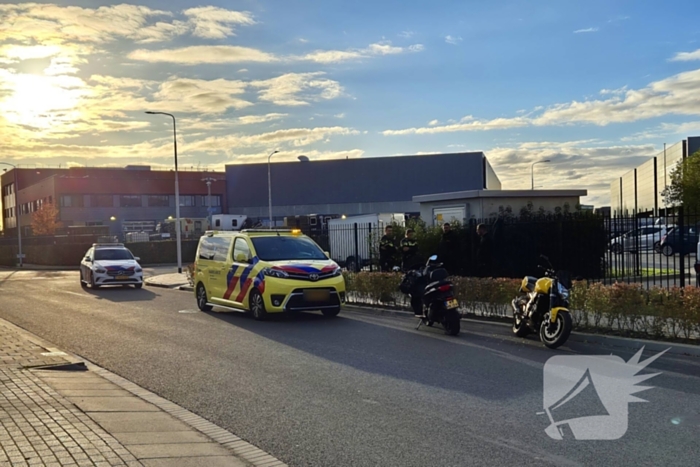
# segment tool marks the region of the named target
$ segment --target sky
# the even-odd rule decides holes
[[[608,205],[610,182],[674,142],[700,134],[700,8],[698,1],[558,1],[386,0],[322,1],[299,0],[169,1],[156,0],[129,4],[91,1],[0,3],[0,161],[29,166],[118,166],[147,163],[158,169],[172,166],[172,120],[163,115],[145,115],[145,111],[170,112],[177,117],[179,159],[181,167],[220,170],[225,164],[267,161],[267,154],[278,149],[272,161],[293,160],[304,154],[312,160],[471,151],[484,151],[506,189],[530,188],[530,164],[549,159],[551,163],[536,165],[536,185],[543,188],[583,188],[590,192],[584,203]]]

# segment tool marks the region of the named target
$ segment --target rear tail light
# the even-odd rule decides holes
[[[446,284],[439,287],[438,286],[438,290],[442,292],[446,292],[451,290],[452,286],[448,284]]]

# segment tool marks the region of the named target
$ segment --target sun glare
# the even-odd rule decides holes
[[[61,75],[55,76],[15,73],[9,73],[3,76],[3,87],[7,92],[6,97],[0,101],[0,111],[5,119],[11,123],[38,129],[46,130],[55,125],[64,125],[79,117],[78,104],[83,93],[81,88],[82,80],[71,76]]]

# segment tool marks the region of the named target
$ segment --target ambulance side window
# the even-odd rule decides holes
[[[251,257],[251,253],[250,248],[245,238],[238,237],[235,242],[233,253],[233,258],[234,262],[244,262],[241,260],[245,259],[245,262],[249,261]]]

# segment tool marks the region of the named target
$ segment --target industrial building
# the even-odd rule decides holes
[[[444,222],[455,222],[464,223],[471,219],[485,219],[497,216],[504,211],[509,211],[516,215],[520,213],[521,209],[531,205],[534,211],[556,212],[558,208],[563,212],[573,212],[580,204],[580,198],[587,195],[587,190],[475,190],[450,193],[441,193],[416,196],[412,200],[420,205],[420,217],[429,224],[438,225]]]
[[[666,207],[661,193],[670,182],[670,176],[678,162],[700,150],[700,137],[690,137],[667,147],[654,157],[611,182],[611,215],[616,216],[658,216],[664,214]]]
[[[5,235],[15,235],[18,219],[24,234],[31,224],[32,214],[45,203],[55,203],[59,210],[59,219],[64,226],[109,226],[111,234],[120,236],[127,232],[153,231],[158,223],[175,214],[175,171],[156,171],[147,166],[128,166],[124,168],[99,168],[31,169],[20,168],[9,170],[1,175],[3,228]],[[208,214],[208,188],[205,179],[217,180],[210,183],[212,214],[226,212],[226,185],[223,172],[205,172],[179,171],[180,213],[182,218],[206,218]]]
[[[365,158],[271,163],[272,217],[278,220],[290,216],[309,214],[329,214],[354,215],[385,212],[411,213],[420,211],[420,206],[412,197],[433,193],[472,190],[501,190],[501,183],[483,152]],[[227,201],[228,212],[263,219],[268,218],[268,163],[226,165]]]

